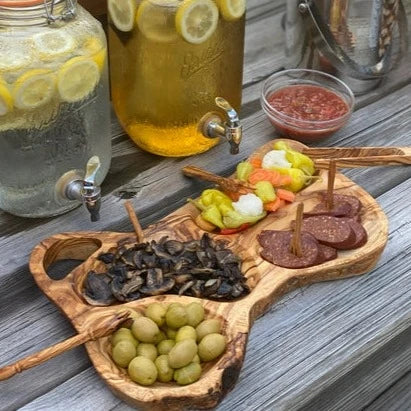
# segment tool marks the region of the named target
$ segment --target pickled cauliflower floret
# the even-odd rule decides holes
[[[286,151],[282,150],[272,150],[267,153],[263,158],[262,163],[262,168],[267,169],[268,169],[276,167],[281,168],[289,168],[293,167],[291,163],[287,161],[286,156]]]
[[[247,216],[259,216],[264,212],[263,207],[263,203],[261,199],[254,194],[250,194],[242,195],[237,202],[233,202],[232,204],[235,210],[240,214]]]

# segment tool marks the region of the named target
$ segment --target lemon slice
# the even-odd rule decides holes
[[[115,27],[119,30],[123,32],[130,32],[133,28],[136,14],[137,4],[136,0],[108,0],[108,9],[110,17]]]
[[[5,82],[0,77],[0,116],[2,116],[6,114],[12,110],[13,108],[13,99],[11,94]]]
[[[195,44],[199,44],[204,42],[213,34],[217,27],[219,15],[218,8],[212,0],[185,0],[178,9],[176,16],[176,27],[179,34],[188,42]]]
[[[41,59],[48,59],[65,54],[69,53],[75,49],[76,43],[74,39],[67,33],[59,32],[54,30],[37,34],[33,37],[33,41],[35,46]]]
[[[13,88],[14,106],[21,109],[35,109],[47,103],[53,97],[55,90],[55,78],[52,72],[46,69],[35,69],[26,72],[18,78],[14,84]]]
[[[83,100],[86,97],[95,89],[100,79],[100,70],[97,64],[93,59],[83,56],[79,56],[71,59],[64,63],[58,72],[57,87],[62,100],[72,103]]]
[[[101,72],[103,70],[106,58],[107,53],[105,45],[101,41],[101,40],[95,37],[90,37],[85,40],[83,44],[84,54],[91,57],[98,66]]]
[[[144,0],[139,7],[137,12],[136,21],[139,29],[143,35],[154,42],[162,43],[175,41],[179,39],[179,35],[176,31],[175,22],[175,12],[179,3],[179,0],[163,0],[155,2],[151,0]]]
[[[28,66],[31,62],[31,57],[29,53],[25,53],[21,50],[18,49],[18,45],[10,48],[8,52],[1,53],[0,64],[0,71],[16,71],[23,68],[23,67]]]
[[[246,6],[246,0],[216,0],[219,8],[222,15],[225,20],[230,21],[236,20],[243,16],[245,12]]]

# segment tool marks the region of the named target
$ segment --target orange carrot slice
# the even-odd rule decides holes
[[[263,168],[262,167],[262,159],[261,159],[257,157],[254,157],[249,160],[249,161],[255,169]]]
[[[278,196],[275,201],[264,204],[264,210],[265,210],[269,212],[274,212],[278,210],[281,206],[282,205],[282,201]]]
[[[289,201],[287,202],[292,202],[294,201],[296,196],[295,195],[293,192],[284,189],[278,188],[276,191],[277,196],[282,200]]]

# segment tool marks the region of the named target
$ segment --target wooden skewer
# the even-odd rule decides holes
[[[291,242],[291,247],[290,249],[292,253],[298,257],[302,257],[301,236],[304,206],[303,203],[299,203],[297,209],[297,213],[296,217],[295,226],[292,239]]]
[[[237,192],[242,189],[249,190],[254,190],[255,188],[254,186],[246,182],[243,182],[236,179],[222,177],[218,175],[209,172],[198,167],[193,166],[189,165],[190,166],[185,166],[182,170],[185,175],[190,177],[194,177],[203,180],[213,182],[221,186],[224,190]]]
[[[143,231],[133,207],[131,202],[127,200],[125,203],[125,207],[131,221],[136,234],[137,240],[140,243],[144,241],[144,235]]]
[[[128,312],[123,311],[123,312],[112,315],[107,319],[103,321],[93,330],[88,330],[84,332],[52,346],[30,355],[12,364],[6,366],[0,369],[0,381],[10,378],[16,374],[41,364],[63,353],[87,342],[101,338],[114,332],[118,326],[127,320],[129,316]]]
[[[330,160],[329,163],[328,179],[327,196],[327,206],[330,211],[333,207],[334,205],[334,199],[333,195],[334,189],[335,180],[336,172],[336,161],[334,160]]]

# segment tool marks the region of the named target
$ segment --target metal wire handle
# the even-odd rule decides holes
[[[60,15],[56,16],[54,14],[54,10],[55,0],[51,0],[51,3],[47,0],[43,0],[44,2],[44,6],[46,11],[46,15],[44,16],[47,20],[47,24],[53,24],[59,21],[68,21],[74,19],[76,16],[76,7],[75,0],[66,0],[66,8]],[[50,8],[48,7],[50,3]]]

